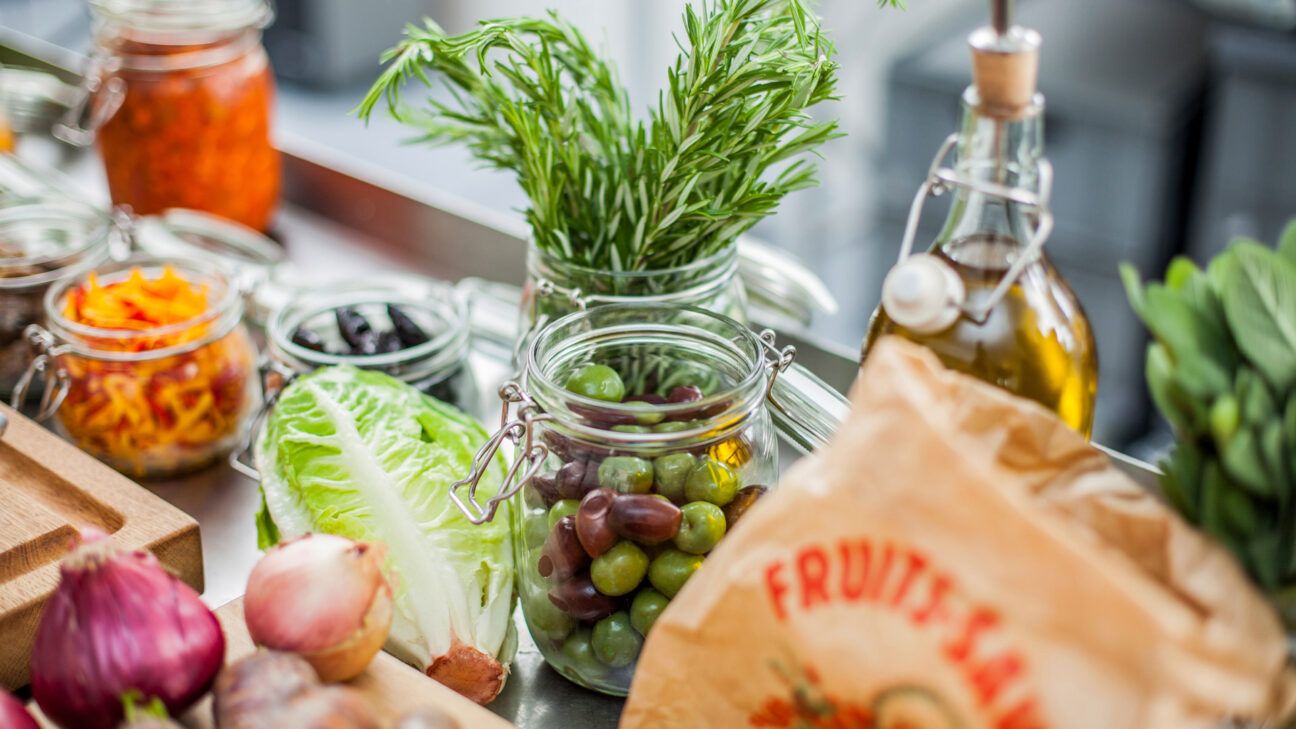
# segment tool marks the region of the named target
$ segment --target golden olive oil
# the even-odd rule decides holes
[[[948,367],[976,377],[1043,405],[1088,438],[1092,431],[1098,372],[1096,349],[1089,323],[1077,298],[1049,261],[1041,255],[1030,265],[982,321],[974,320],[966,311],[948,329],[924,336],[895,325],[880,306],[874,315],[864,347],[865,358],[872,344],[886,334],[896,334],[929,347]],[[968,309],[976,310],[990,295],[1012,263],[1012,255],[1023,251],[1021,244],[1004,236],[982,235],[953,240],[938,246],[934,253],[952,266],[966,286]]]

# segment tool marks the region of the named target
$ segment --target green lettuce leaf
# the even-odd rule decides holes
[[[387,650],[425,671],[454,648],[458,656],[465,645],[500,662],[500,682],[515,645],[511,618],[514,605],[513,562],[507,503],[491,523],[473,526],[449,499],[448,487],[469,472],[475,452],[488,436],[482,427],[468,416],[384,374],[345,366],[323,368],[296,380],[283,390],[254,449],[262,480],[263,509],[258,518],[259,542],[273,543],[309,532],[325,532],[356,539],[381,541],[387,545],[395,595],[395,614]],[[482,500],[497,493],[505,470],[502,461],[494,460],[477,491]]]

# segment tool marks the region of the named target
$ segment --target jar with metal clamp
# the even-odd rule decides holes
[[[547,661],[571,681],[611,694],[626,694],[640,648],[657,617],[750,508],[757,508],[778,474],[776,435],[768,405],[775,381],[792,365],[793,348],[777,349],[772,331],[757,334],[733,319],[692,306],[612,304],[570,314],[544,328],[529,347],[520,379],[503,385],[501,428],[476,457],[476,473],[450,487],[451,497],[474,524],[494,519],[501,503],[512,499],[506,512],[512,520],[519,585],[526,624]],[[474,494],[481,472],[505,441],[515,444],[515,458],[499,494],[482,505]]]
[[[1096,349],[1090,325],[1075,294],[1044,254],[1043,245],[1054,227],[1049,205],[1053,170],[1042,154],[1043,97],[1034,91],[1040,35],[1007,22],[1007,1],[994,1],[995,24],[972,33],[975,84],[964,93],[961,133],[951,135],[940,148],[912,206],[898,263],[884,281],[881,305],[874,315],[861,355],[866,358],[873,343],[883,336],[898,335],[927,346],[948,366],[1040,403],[1087,437],[1092,432],[1098,373]],[[930,252],[914,254],[912,250],[925,200],[949,191],[954,196],[949,215]],[[958,158],[952,168],[945,163],[951,152]]]
[[[53,419],[57,432],[87,452],[123,473],[137,477],[171,476],[197,469],[228,453],[242,438],[261,402],[256,349],[242,321],[242,294],[218,266],[195,262],[167,262],[150,258],[134,258],[98,267],[90,274],[63,279],[49,287],[44,300],[45,326],[30,325],[25,333],[36,355],[14,390],[12,401],[17,408],[34,382],[45,384],[36,419]],[[157,290],[187,287],[197,313],[185,319],[158,325],[126,324],[109,326],[89,323],[70,313],[86,309],[74,303],[118,285],[151,286]]]
[[[257,230],[266,230],[278,200],[280,183],[279,156],[270,139],[274,81],[260,32],[274,17],[269,0],[190,0],[186,2],[162,2],[158,0],[91,0],[94,46],[84,73],[84,97],[54,130],[57,137],[77,145],[89,145],[97,136],[114,204],[128,206],[139,215],[151,215],[173,207],[203,210],[230,219]]]

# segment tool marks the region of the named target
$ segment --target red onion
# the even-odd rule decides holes
[[[249,578],[244,603],[244,613],[249,633],[256,645],[297,654],[306,659],[325,682],[345,681],[361,673],[384,644],[393,618],[392,589],[382,573],[387,548],[381,543],[354,542],[342,537],[325,534],[309,534],[273,548],[255,566]]]
[[[0,729],[39,729],[38,725],[18,699],[0,689]]]
[[[123,720],[123,697],[134,690],[143,700],[158,698],[172,715],[180,715],[210,688],[224,659],[225,641],[216,617],[203,605],[196,592],[165,571],[151,552],[118,550],[102,532],[90,532],[61,566],[61,581],[46,605],[37,631],[31,664],[32,693],[44,714],[64,729],[113,729]]]

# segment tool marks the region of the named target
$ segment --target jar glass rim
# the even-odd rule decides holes
[[[239,288],[233,284],[219,266],[201,262],[181,262],[146,256],[134,256],[61,281],[47,290],[45,296],[45,312],[52,333],[79,355],[110,360],[133,361],[145,359],[158,359],[194,350],[228,333],[242,319],[242,299]],[[92,326],[73,321],[64,314],[61,304],[72,287],[82,285],[89,272],[112,281],[127,276],[137,267],[147,275],[149,271],[159,271],[169,265],[190,282],[201,281],[215,285],[219,290],[217,299],[200,314],[183,321],[143,330],[113,329]],[[217,324],[211,330],[198,339],[160,348],[140,351],[119,351],[100,348],[85,340],[111,341],[162,337],[181,333],[206,324]]]
[[[563,273],[582,276],[595,276],[620,280],[640,280],[671,277],[702,273],[714,269],[718,276],[731,266],[736,267],[738,258],[738,248],[736,239],[711,254],[688,263],[668,268],[618,271],[597,268],[566,260],[556,253],[541,248],[532,240],[527,244],[535,262]]]
[[[662,444],[718,435],[712,423],[718,420],[741,420],[733,416],[751,413],[763,403],[767,378],[767,364],[764,346],[755,332],[732,318],[694,306],[663,303],[625,303],[603,305],[569,314],[547,325],[533,340],[528,351],[522,387],[535,395],[538,404],[564,428],[587,437],[610,441],[648,445]],[[745,364],[745,370],[738,379],[721,390],[694,401],[655,405],[652,410],[668,419],[671,415],[715,409],[695,429],[646,433],[625,432],[588,425],[544,405],[561,403],[563,411],[572,406],[628,418],[643,414],[642,404],[612,403],[572,392],[555,379],[548,365],[552,354],[543,349],[560,342],[549,342],[566,328],[591,319],[623,316],[633,322],[601,327],[592,325],[582,336],[587,339],[599,338],[600,344],[619,336],[631,342],[650,333],[703,342],[725,350]],[[725,331],[732,339],[700,326],[688,326],[654,319],[677,317],[681,315],[697,318]],[[570,337],[559,341],[569,350]]]
[[[174,34],[172,41],[177,44],[193,43],[200,37],[209,38],[240,30],[265,28],[274,18],[274,9],[269,0],[186,0],[180,3],[173,0],[91,0],[91,9],[98,22],[112,24],[135,32],[149,34]]]
[[[10,258],[0,258],[0,269],[29,266],[51,266],[48,270],[24,276],[0,277],[0,288],[15,288],[41,284],[67,275],[67,267],[83,261],[86,254],[99,249],[106,258],[112,226],[108,218],[90,206],[72,202],[38,202],[22,204],[0,209],[0,231],[19,226],[44,226],[48,229],[57,229],[67,232],[81,232],[76,241],[59,247],[58,251],[40,255],[21,255]],[[96,264],[100,257],[93,257]]]
[[[436,373],[461,363],[467,355],[469,344],[468,316],[465,303],[453,288],[438,284],[433,290],[437,294],[431,299],[419,300],[384,287],[380,284],[336,293],[314,290],[301,291],[275,313],[268,325],[267,336],[274,347],[294,358],[315,367],[343,364],[350,364],[365,369],[379,369],[432,357],[431,370]],[[446,322],[447,326],[430,336],[429,341],[399,351],[366,355],[333,354],[310,349],[292,342],[292,333],[297,326],[314,317],[342,306],[391,303],[407,308],[428,311]]]

